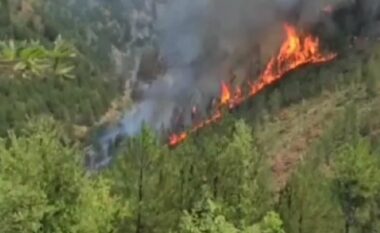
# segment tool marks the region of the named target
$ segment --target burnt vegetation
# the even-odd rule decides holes
[[[184,66],[168,59],[173,53],[165,54],[156,39],[162,35],[154,23],[159,17],[157,11],[170,1],[149,1],[119,0],[108,1],[94,0],[0,0],[0,232],[9,233],[27,232],[134,233],[378,233],[380,228],[380,64],[380,2],[372,0],[315,1],[324,6],[311,22],[303,19],[308,1],[289,1],[274,10],[280,21],[292,25],[302,34],[318,38],[323,54],[336,53],[336,57],[315,63],[307,62],[285,72],[271,84],[238,104],[236,87],[240,87],[243,94],[253,90],[247,83],[258,81],[270,59],[280,46],[268,49],[258,40],[230,55],[219,46],[220,35],[206,33],[201,55]],[[193,130],[190,136],[174,147],[168,146],[168,137],[174,133],[188,132],[217,112],[224,116],[201,130]],[[166,87],[165,74],[174,71],[186,85]],[[226,84],[230,101],[220,108],[224,93],[219,91],[221,83]],[[202,90],[194,96],[184,91],[183,86],[193,86]],[[177,88],[180,95],[160,92]],[[226,76],[208,83],[208,77]],[[194,41],[185,40],[192,49]],[[230,1],[220,1],[230,7]],[[246,11],[238,7],[237,13]],[[218,21],[213,14],[212,23]],[[150,116],[140,117],[142,112]],[[124,113],[131,109],[133,114]]]

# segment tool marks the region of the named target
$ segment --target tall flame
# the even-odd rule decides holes
[[[221,87],[221,92],[220,103],[223,105],[227,104],[231,98],[231,92],[229,87],[226,83],[222,82]]]
[[[214,114],[204,121],[194,126],[188,131],[177,134],[172,134],[169,138],[168,146],[174,147],[185,141],[190,135],[211,124],[218,121],[222,118],[222,113],[221,109],[226,106],[231,109],[235,108],[251,97],[255,96],[264,89],[282,78],[285,74],[294,69],[303,65],[327,62],[334,59],[336,56],[335,52],[324,55],[321,51],[319,39],[309,35],[301,37],[295,28],[291,25],[285,24],[284,29],[286,33],[286,38],[281,47],[277,56],[273,57],[268,63],[264,71],[258,80],[253,83],[249,83],[250,89],[249,93],[243,94],[241,86],[234,91],[231,87],[224,82],[221,85],[221,92],[220,101],[217,109]]]

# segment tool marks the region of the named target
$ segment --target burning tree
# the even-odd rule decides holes
[[[295,27],[285,23],[284,28],[286,34],[286,38],[281,47],[277,56],[273,57],[268,63],[259,79],[253,82],[248,82],[249,92],[247,93],[243,93],[243,87],[238,87],[234,89],[228,84],[223,82],[221,85],[221,95],[217,111],[209,118],[194,126],[189,131],[171,135],[169,138],[169,146],[176,146],[186,140],[189,135],[198,131],[206,126],[218,121],[222,118],[222,108],[227,107],[231,109],[235,108],[243,103],[248,99],[255,96],[266,88],[284,77],[289,72],[301,66],[308,64],[314,64],[327,62],[332,60],[336,57],[336,53],[331,53],[323,54],[319,39],[310,35],[299,32]]]

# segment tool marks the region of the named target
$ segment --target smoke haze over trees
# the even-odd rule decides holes
[[[209,112],[210,103],[220,95],[220,82],[227,81],[233,76],[240,82],[248,79],[255,80],[273,55],[278,49],[284,37],[282,25],[286,22],[308,28],[321,20],[333,29],[333,34],[338,33],[338,29],[343,26],[329,20],[325,21],[321,19],[331,18],[324,10],[326,6],[335,5],[350,6],[354,4],[347,1],[253,1],[249,0],[229,1],[193,1],[177,0],[161,4],[150,1],[145,2],[147,16],[140,15],[143,23],[152,23],[152,34],[148,33],[148,29],[144,26],[141,32],[151,38],[159,59],[164,67],[162,71],[148,77],[151,81],[142,85],[141,96],[136,107],[121,117],[119,126],[107,133],[99,141],[103,151],[107,151],[118,137],[122,137],[134,135],[139,132],[144,122],[157,131],[166,130],[170,131],[177,128],[175,124],[178,112],[183,116],[180,123],[181,127],[189,127],[193,122],[191,118],[192,107],[196,106],[202,117],[206,117]],[[367,14],[369,1],[360,5],[363,9],[358,17]],[[158,20],[150,22],[149,14]]]
[[[376,0],[207,0],[111,0],[0,0],[0,232],[9,233],[27,232],[130,233],[377,233],[380,225],[380,122],[379,117],[380,65],[380,3]],[[209,106],[220,96],[220,83],[234,77],[231,86],[237,86],[249,79],[257,79],[270,58],[277,53],[284,38],[282,26],[285,22],[320,39],[323,49],[338,53],[337,59],[332,62],[301,67],[285,75],[283,80],[270,86],[234,110],[221,109],[224,119],[196,133],[175,149],[164,144],[168,131],[185,129],[195,121],[203,119],[215,109]],[[194,117],[193,105],[199,113]]]

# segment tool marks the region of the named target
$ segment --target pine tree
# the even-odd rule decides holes
[[[371,154],[370,150],[370,146],[368,142],[364,140],[360,140],[357,144],[348,144],[344,147],[342,149],[335,162],[335,166],[334,183],[333,188],[338,198],[341,209],[345,216],[345,233],[351,232],[351,230],[357,228],[362,232],[371,232],[376,224],[376,218],[374,214],[378,207],[376,201],[380,185],[378,178],[380,174],[379,163],[378,159]]]
[[[258,152],[252,133],[252,129],[242,120],[238,120],[233,126],[233,131],[226,148],[220,156],[214,163],[217,163],[218,184],[216,188],[218,195],[214,197],[223,203],[227,216],[231,219],[242,225],[248,225],[260,219],[271,207],[272,202],[271,187],[269,169],[266,165],[262,154]]]
[[[251,226],[242,226],[238,227],[231,222],[223,213],[223,204],[219,204],[212,199],[211,194],[205,186],[201,191],[203,194],[201,198],[190,211],[185,211],[182,216],[178,233],[285,233],[283,227],[283,223],[279,215],[273,211],[269,211],[262,219]]]
[[[354,103],[352,103],[345,107],[344,112],[338,115],[334,121],[330,129],[327,130],[322,137],[317,147],[320,156],[325,159],[325,164],[326,162],[328,166],[333,159],[339,149],[346,143],[352,144],[356,144],[360,136],[360,124],[357,107]]]
[[[14,30],[13,28],[14,26],[12,20],[12,14],[15,12],[12,12],[9,0],[1,0],[0,2],[1,16],[0,23],[1,27],[5,27],[5,30],[0,32],[2,33],[0,35],[3,37],[1,38],[6,38],[8,37],[13,38],[14,34]]]
[[[360,124],[359,119],[357,106],[353,103],[352,103],[346,107],[344,114],[344,118],[343,125],[344,123],[343,139],[344,142],[352,144],[356,144],[358,141],[360,133],[359,132],[360,128]]]
[[[275,89],[273,93],[270,95],[268,104],[269,104],[271,112],[273,113],[277,113],[280,109],[282,106],[282,96],[279,90],[277,89]]]
[[[265,216],[260,222],[242,231],[242,233],[285,233],[285,231],[283,227],[283,222],[279,215],[276,212],[270,211]]]
[[[288,103],[296,101],[300,99],[301,95],[301,91],[300,82],[297,76],[297,79],[294,78],[290,80],[286,83],[284,85],[281,89],[281,90],[283,94],[282,96],[284,99],[282,102]]]
[[[181,219],[180,227],[178,233],[239,233],[240,231],[231,223],[227,221],[225,216],[222,215],[221,206],[213,201],[211,198],[212,195],[207,191],[207,187],[203,187],[203,195],[202,199],[195,203],[194,209],[193,207],[191,211],[185,211]]]
[[[121,196],[126,201],[130,203],[131,213],[124,221],[119,230],[121,232],[151,233],[158,232],[162,232],[173,227],[178,221],[181,211],[179,204],[179,190],[178,186],[179,174],[175,159],[169,156],[166,149],[162,147],[152,131],[144,127],[142,133],[134,138],[127,140],[120,150],[118,157],[108,175],[113,181],[113,190]]]
[[[379,90],[378,86],[379,80],[379,72],[380,70],[378,66],[379,66],[379,61],[374,58],[372,58],[369,62],[367,69],[368,69],[367,75],[365,77],[365,84],[367,95],[370,97],[374,97],[378,94]]]
[[[299,169],[297,171],[291,178],[285,189],[281,192],[280,203],[280,212],[285,224],[285,228],[287,232],[298,233],[330,233],[341,232],[342,228],[338,223],[343,221],[342,216],[330,190],[330,182],[320,170],[318,159],[311,159],[304,164],[301,164]]]
[[[119,214],[124,213],[124,203],[120,202],[110,194],[110,188],[106,180],[100,178],[90,179],[85,173],[79,160],[80,156],[77,149],[67,146],[71,143],[64,135],[63,131],[49,118],[42,118],[37,121],[32,121],[20,136],[10,135],[8,139],[0,139],[0,227],[4,233],[25,232],[77,232],[92,233],[115,232],[113,223],[119,219]]]

